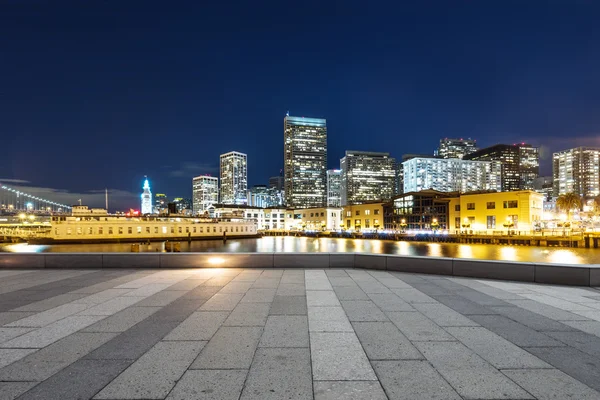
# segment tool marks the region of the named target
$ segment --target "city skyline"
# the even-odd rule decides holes
[[[281,118],[288,110],[294,115],[328,119],[328,169],[339,168],[337,162],[348,149],[389,153],[399,160],[405,153],[433,153],[441,138],[476,138],[478,147],[524,142],[541,147],[541,175],[551,175],[552,153],[581,146],[600,147],[597,89],[600,58],[594,48],[600,34],[594,27],[599,4],[577,4],[567,8],[558,4],[516,6],[483,4],[455,5],[391,4],[385,11],[361,2],[345,1],[343,9],[333,4],[307,3],[283,8],[277,3],[239,6],[235,17],[222,5],[188,5],[180,10],[166,10],[159,3],[150,1],[141,9],[132,4],[120,4],[118,12],[102,3],[13,4],[0,6],[0,33],[8,39],[3,45],[4,62],[0,71],[6,79],[0,104],[4,112],[0,127],[7,151],[0,160],[0,181],[21,180],[28,186],[59,189],[100,205],[106,187],[114,204],[136,204],[125,199],[138,198],[143,175],[147,175],[156,191],[191,197],[190,178],[204,174],[219,175],[218,155],[234,148],[248,155],[251,165],[248,187],[265,183],[284,166],[281,150]],[[161,21],[160,31],[152,21]]]

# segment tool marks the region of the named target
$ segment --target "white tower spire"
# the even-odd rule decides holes
[[[141,195],[141,214],[151,214],[152,212],[152,195],[147,177],[146,175],[143,187],[143,192]]]

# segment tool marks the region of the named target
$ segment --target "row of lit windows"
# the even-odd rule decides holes
[[[86,234],[91,235],[103,235],[105,231],[104,227],[99,227],[95,229],[92,227],[83,228],[78,226],[75,230],[75,234],[80,235]],[[177,227],[177,231],[174,227],[170,227],[170,234],[180,233],[178,234],[204,233],[204,227],[186,227],[185,230],[181,227]],[[243,227],[235,226],[235,231],[233,227],[228,227],[218,226],[218,233],[229,232],[249,232],[248,226]],[[141,227],[137,226],[135,232],[142,235],[142,231],[149,235],[153,231],[154,234],[159,234],[159,228],[158,226],[150,227],[145,227],[145,230]],[[125,234],[125,227],[120,227],[116,228],[108,227],[106,231],[108,235],[114,235],[116,230],[120,235]],[[211,227],[212,229],[212,233],[217,233],[217,226],[206,226],[206,233],[211,233]],[[160,230],[161,234],[167,234],[169,231],[168,227],[164,226]],[[127,227],[127,234],[134,234],[134,227]],[[67,228],[66,235],[73,235],[73,228]],[[55,228],[55,235],[60,235],[59,228]]]

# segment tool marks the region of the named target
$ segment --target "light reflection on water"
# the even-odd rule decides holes
[[[288,237],[264,237],[259,239],[228,240],[224,244],[222,240],[196,241],[191,243],[181,242],[181,252],[208,252],[354,252],[416,256],[428,256],[516,261],[579,264],[600,264],[600,249],[589,249],[518,246],[415,242],[402,242],[378,240],[327,238]],[[72,244],[43,246],[19,244],[1,246],[0,250],[21,253],[30,252],[131,252],[131,243],[121,244]],[[140,246],[140,251],[149,252],[162,251],[165,243],[153,242],[149,247],[144,244]]]

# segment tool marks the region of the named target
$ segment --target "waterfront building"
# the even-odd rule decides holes
[[[327,207],[341,207],[341,188],[342,170],[338,169],[327,170]]]
[[[520,143],[511,145],[503,144],[499,144],[476,151],[465,156],[464,160],[491,161],[500,161],[502,164],[502,191],[527,190],[534,190],[534,181],[539,175],[539,148],[525,143]]]
[[[342,217],[342,228],[349,230],[368,232],[380,230],[384,229],[384,202],[379,201],[350,205],[343,206]]]
[[[340,165],[342,170],[341,185],[341,205],[358,204],[369,201],[384,200],[388,200],[392,198],[396,192],[397,181],[396,164],[396,160],[387,153],[377,152],[351,151],[346,151],[345,156],[340,161]]]
[[[199,215],[204,214],[208,209],[208,207],[219,202],[218,196],[219,194],[219,178],[206,175],[203,175],[192,178],[193,214]]]
[[[455,139],[445,138],[440,140],[439,146],[437,150],[436,155],[442,158],[454,158],[463,159],[464,156],[474,152],[478,150],[476,146],[476,141],[471,139]]]
[[[553,153],[553,195],[558,196],[572,192],[577,194],[587,200],[600,195],[600,148],[584,147],[575,148]]]
[[[284,208],[265,208],[263,211],[264,214],[263,223],[260,229],[263,230],[284,230],[286,225],[286,218],[287,210]],[[291,212],[289,218],[291,221]]]
[[[223,204],[247,204],[247,155],[236,151],[220,155],[220,202]]]
[[[403,193],[416,192],[423,190],[431,189],[443,192],[467,192],[484,190],[501,191],[501,174],[502,164],[498,161],[472,161],[457,159],[448,159],[415,157],[403,162]]]
[[[307,208],[288,210],[289,218],[286,218],[286,230],[301,230],[328,231],[339,230],[341,227],[341,217],[342,209],[337,207],[317,207],[315,208]]]
[[[492,235],[495,231],[519,231],[532,232],[539,224],[542,219],[543,214],[544,196],[534,191],[527,190],[523,191],[513,191],[493,193],[483,193],[463,194],[458,198],[451,198],[449,207],[452,214],[449,219],[450,229],[453,233],[465,231]]]
[[[321,207],[327,205],[327,128],[325,119],[287,116],[284,120],[284,170],[285,202],[288,207]]]
[[[152,202],[152,194],[150,188],[148,179],[145,179],[143,187],[143,192],[141,195],[141,212],[143,215],[147,214],[151,214],[153,213]]]
[[[458,192],[449,193],[431,189],[409,192],[396,196],[390,202],[383,204],[384,220],[384,225],[385,229],[397,231],[418,230],[432,230],[434,221],[438,224],[437,228],[444,230],[448,229],[450,198],[459,196]]]

